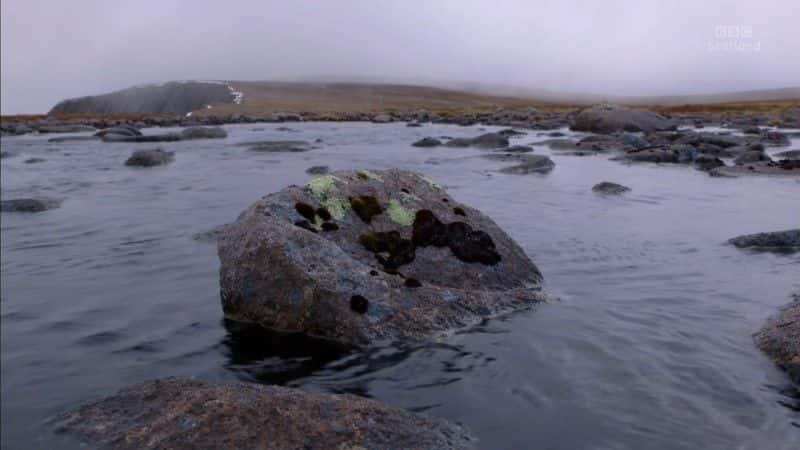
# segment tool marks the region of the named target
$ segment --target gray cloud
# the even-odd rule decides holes
[[[567,92],[586,92],[616,95],[653,95],[707,93],[791,86],[800,81],[800,11],[795,0],[731,1],[548,1],[437,1],[241,1],[169,0],[126,2],[83,0],[2,0],[2,114],[44,111],[62,98],[106,92],[136,84],[181,79],[349,79],[439,83],[468,82]],[[725,48],[736,43],[735,34],[750,31],[753,36],[737,38],[749,48]],[[718,25],[742,26],[719,37]]]

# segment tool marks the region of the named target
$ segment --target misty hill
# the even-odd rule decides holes
[[[236,97],[232,90],[227,84],[219,82],[170,82],[165,84],[137,86],[101,95],[75,98],[61,101],[51,109],[50,114],[78,113],[85,114],[143,113],[171,113],[184,114],[191,111],[200,109],[212,104],[233,103]]]
[[[500,107],[511,108],[534,106],[579,106],[602,102],[656,106],[691,105],[708,105],[729,102],[770,102],[800,99],[800,88],[777,89],[721,94],[688,96],[630,97],[581,94],[560,94],[546,91],[478,86],[453,88],[398,84],[362,83],[281,82],[267,81],[224,81],[206,82],[192,81],[135,87],[107,94],[61,101],[49,113],[109,114],[114,113],[192,113],[196,115],[222,115],[235,114],[256,115],[280,111],[324,113],[430,110],[483,110]]]

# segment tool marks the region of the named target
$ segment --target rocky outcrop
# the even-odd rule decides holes
[[[126,166],[149,167],[168,164],[174,160],[174,152],[167,152],[160,149],[148,149],[146,150],[137,150],[126,160],[125,164]]]
[[[56,424],[58,432],[77,436],[84,444],[119,449],[137,449],[197,448],[226,450],[241,449],[452,449],[472,449],[476,441],[463,427],[430,416],[415,414],[356,396],[309,393],[296,389],[250,383],[214,384],[188,378],[167,378],[131,386],[105,399],[82,406],[61,416]]]
[[[378,114],[373,117],[371,121],[374,123],[389,123],[394,121],[394,119],[392,115],[388,114]]]
[[[782,309],[779,314],[769,319],[761,330],[754,336],[758,347],[771,358],[776,365],[786,371],[795,383],[800,384],[800,294],[794,294],[794,301]]]
[[[764,161],[732,166],[719,167],[709,171],[709,175],[723,177],[732,177],[758,175],[783,176],[800,176],[800,160],[783,159],[779,161]]]
[[[779,158],[792,159],[800,159],[800,150],[790,150],[781,152],[775,154],[775,156]]]
[[[636,109],[615,105],[596,105],[579,112],[574,118],[570,128],[576,131],[584,131],[603,134],[607,134],[621,131],[634,132],[642,131],[647,132],[673,130],[677,127],[675,122],[657,113],[648,110]]]
[[[751,247],[766,248],[800,248],[800,229],[792,229],[782,231],[759,233],[739,236],[731,239],[728,242],[739,248]]]
[[[130,88],[102,95],[83,97],[65,100],[54,106],[48,114],[56,114],[77,113],[84,114],[145,113],[171,113],[184,114],[217,103],[228,103],[233,102],[234,97],[226,84],[201,82],[171,82],[159,85],[149,85]]]
[[[220,127],[208,127],[197,126],[193,127],[189,127],[181,131],[181,136],[183,140],[204,139],[215,139],[226,138],[228,135],[224,129]]]
[[[338,172],[313,179],[306,187],[292,186],[264,197],[241,214],[237,221],[223,231],[219,242],[221,297],[224,314],[230,319],[257,323],[270,329],[303,333],[355,347],[381,339],[422,338],[470,325],[486,317],[524,307],[545,298],[540,286],[541,274],[517,244],[483,213],[454,201],[442,188],[413,171]]]
[[[597,184],[592,187],[592,191],[600,194],[609,195],[620,195],[631,190],[630,188],[623,185],[611,182],[604,181]]]
[[[42,212],[47,210],[56,208],[60,206],[60,202],[54,200],[48,199],[22,198],[21,199],[1,200],[0,202],[0,211],[5,212],[18,212],[33,213]]]

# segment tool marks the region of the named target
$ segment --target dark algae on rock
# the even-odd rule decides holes
[[[225,317],[236,321],[253,322],[266,328],[288,332],[297,332],[351,346],[361,346],[377,340],[423,338],[473,324],[487,317],[525,307],[546,298],[541,289],[541,275],[519,246],[485,215],[465,205],[458,206],[465,215],[456,214],[448,195],[437,184],[416,173],[399,170],[377,171],[345,171],[317,177],[304,187],[293,186],[266,196],[242,213],[237,221],[226,228],[219,240],[221,299]]]

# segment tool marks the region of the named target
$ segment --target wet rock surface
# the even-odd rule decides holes
[[[82,406],[61,416],[57,424],[57,430],[74,436],[89,444],[121,449],[207,448],[222,449],[465,449],[474,447],[475,441],[466,429],[443,420],[390,407],[371,400],[355,396],[308,393],[297,389],[249,383],[213,384],[189,378],[166,378],[131,386],[103,400]]]
[[[300,332],[354,347],[382,339],[422,338],[470,325],[486,317],[521,308],[543,299],[540,273],[518,245],[484,214],[454,201],[437,185],[412,171],[390,170],[337,172],[313,179],[306,187],[293,186],[261,198],[222,233],[219,243],[221,294],[224,315],[233,320],[257,323],[269,329]],[[422,285],[411,290],[404,283],[410,277]]]
[[[800,293],[795,293],[793,297],[793,302],[786,306],[775,316],[767,320],[764,326],[755,336],[757,345],[777,366],[786,371],[796,384],[800,384]]]
[[[141,143],[146,142],[175,142],[183,139],[182,135],[178,133],[163,133],[165,134],[145,135],[136,135],[108,134],[101,138],[105,142]]]
[[[789,249],[795,248],[800,249],[800,229],[795,229],[771,232],[758,233],[739,236],[731,239],[727,242],[739,248],[766,248]]]
[[[507,147],[509,146],[509,142],[508,137],[498,133],[486,133],[472,138],[454,138],[445,143],[445,146],[458,148],[473,147],[484,149],[491,149]]]
[[[169,152],[158,149],[148,149],[146,150],[137,150],[126,160],[125,164],[126,166],[149,167],[164,165],[174,161],[174,152]]]
[[[51,199],[19,198],[21,199],[0,200],[0,211],[5,212],[36,213],[56,208],[60,206],[60,202]]]
[[[413,143],[412,142],[412,146],[417,147],[436,147],[442,145],[442,142],[438,139],[431,137],[425,137]]]
[[[592,187],[592,191],[598,193],[606,195],[620,195],[631,190],[629,187],[619,184],[611,182],[604,181],[597,184]]]

